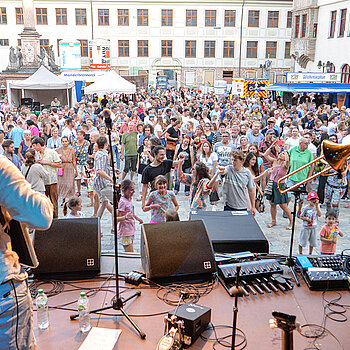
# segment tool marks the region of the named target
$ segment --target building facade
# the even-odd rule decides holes
[[[302,72],[304,71],[311,72],[339,72],[343,74],[341,79],[343,83],[350,83],[350,1],[322,0],[295,0],[293,12],[292,45],[291,55],[294,60],[294,70]]]
[[[89,68],[89,40],[109,39],[111,47],[111,67],[122,75],[148,75],[150,83],[154,83],[157,74],[165,74],[176,80],[180,86],[197,86],[213,84],[214,80],[230,80],[240,77],[259,78],[263,77],[267,60],[271,61],[270,77],[272,81],[282,81],[284,72],[290,71],[292,62],[290,58],[292,21],[292,0],[280,0],[204,1],[183,2],[182,0],[168,1],[153,0],[149,2],[136,0],[120,1],[105,0],[101,1],[59,1],[34,1],[36,30],[41,34],[40,45],[47,49],[52,45],[57,58],[60,54],[58,44],[59,40],[72,41],[81,41],[82,68]],[[5,69],[8,61],[9,48],[20,44],[18,35],[23,28],[22,2],[8,0],[0,4],[0,70]]]

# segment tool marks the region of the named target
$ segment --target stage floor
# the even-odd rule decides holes
[[[269,329],[269,321],[273,310],[295,315],[301,325],[308,323],[322,325],[324,312],[322,292],[313,292],[309,290],[300,276],[301,287],[296,287],[291,291],[260,295],[240,298],[238,306],[238,328],[243,330],[247,338],[247,349],[271,350],[282,349],[281,329]],[[91,314],[91,322],[94,327],[121,329],[121,334],[115,349],[155,349],[164,332],[164,315],[152,316],[141,316],[170,311],[175,308],[157,298],[155,289],[150,289],[144,285],[137,287],[122,282],[120,284],[121,295],[126,298],[136,291],[141,291],[141,296],[128,303],[125,309],[137,324],[146,334],[146,339],[142,340],[125,318],[116,316],[116,312],[112,310],[103,312],[112,316]],[[47,330],[41,331],[36,328],[35,334],[39,350],[54,349],[77,350],[87,335],[80,332],[78,321],[70,321],[70,315],[76,313],[77,303],[62,306],[79,298],[80,292],[87,288],[99,288],[103,289],[90,298],[91,310],[110,305],[115,292],[115,281],[98,279],[71,282],[74,286],[66,284],[64,292],[49,298],[49,307],[67,307],[75,311],[49,309],[50,326]],[[232,326],[234,298],[229,296],[221,285],[217,283],[211,293],[200,298],[198,304],[212,308],[211,321],[215,326],[222,325]],[[329,334],[317,340],[317,344],[320,349],[334,350],[341,349],[349,349],[350,340],[349,321],[341,323],[327,319],[326,328],[333,333],[342,346]],[[119,273],[125,273],[135,270],[140,270],[140,260],[136,258],[119,258]],[[102,257],[102,274],[111,274],[114,270],[114,257]],[[294,349],[307,349],[310,341],[294,331]],[[191,349],[213,349],[213,343],[198,339]],[[342,291],[340,303],[350,305],[350,291]],[[231,334],[231,329],[218,329],[218,336]],[[334,292],[327,292],[325,296],[328,300],[333,299],[338,295]],[[215,349],[224,349],[219,344]],[[33,318],[36,325],[36,311]],[[207,332],[212,338],[214,333]],[[50,284],[43,288],[50,289]],[[349,318],[349,311],[345,314]],[[81,289],[73,287],[78,285]]]

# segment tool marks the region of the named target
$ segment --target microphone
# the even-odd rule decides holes
[[[109,109],[104,109],[101,113],[102,117],[103,116],[105,124],[108,130],[111,130],[112,129],[112,125],[111,112]]]

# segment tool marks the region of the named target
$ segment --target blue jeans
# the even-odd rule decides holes
[[[119,171],[120,169],[120,152],[119,154],[117,145],[113,145],[112,147],[113,155],[114,162],[116,163],[116,167]]]
[[[180,189],[180,183],[181,183],[180,179],[177,178],[175,181],[174,191],[175,189],[175,191],[179,191]],[[183,170],[184,173],[189,174],[191,170],[191,168],[186,168],[188,169]],[[185,192],[190,192],[190,186],[185,185]]]
[[[0,285],[0,316],[0,349],[16,349],[16,331],[17,307],[15,295],[11,281]],[[19,282],[13,281],[18,303],[18,319],[17,340],[19,349],[23,349],[34,350],[36,344],[33,331],[33,309],[32,300],[26,281]]]

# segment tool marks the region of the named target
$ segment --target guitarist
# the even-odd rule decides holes
[[[33,309],[31,296],[27,284],[27,273],[20,267],[18,254],[12,250],[11,239],[8,233],[10,219],[14,219],[33,228],[40,229],[48,229],[51,224],[53,216],[53,206],[48,198],[44,195],[38,192],[32,190],[30,185],[13,163],[4,156],[0,156],[0,300],[0,349],[27,349],[32,350],[36,349],[35,340],[33,330]]]

